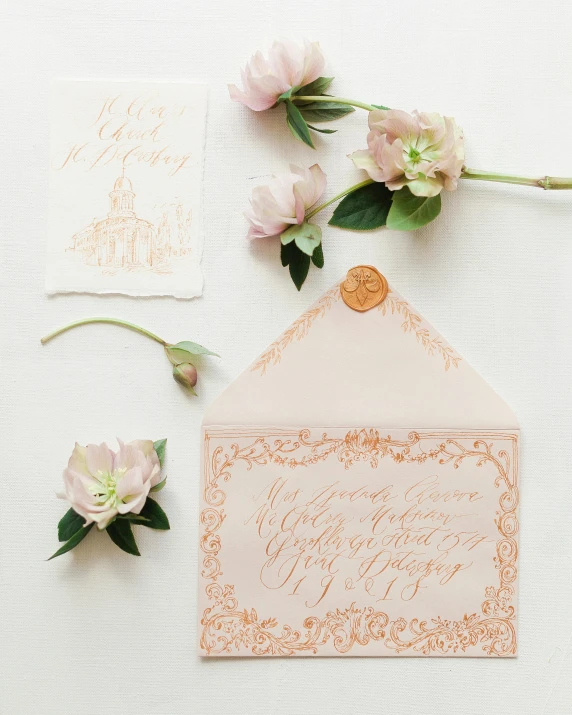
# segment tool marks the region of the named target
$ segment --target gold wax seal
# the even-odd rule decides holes
[[[364,312],[380,304],[386,298],[388,291],[388,283],[384,276],[372,266],[365,265],[361,265],[353,268],[348,271],[346,279],[340,286],[341,294],[345,303],[352,309],[360,312]]]

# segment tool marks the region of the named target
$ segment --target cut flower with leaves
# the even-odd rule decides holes
[[[455,191],[460,180],[499,182],[552,190],[572,189],[572,178],[545,176],[535,178],[470,169],[465,165],[464,138],[461,130],[453,118],[434,113],[416,112],[409,113],[379,104],[372,104],[327,94],[333,77],[316,76],[311,82],[305,74],[299,81],[306,84],[296,85],[299,75],[289,74],[288,89],[276,86],[274,93],[259,109],[264,109],[282,104],[286,106],[286,120],[292,135],[314,149],[311,130],[329,134],[334,130],[318,128],[311,124],[337,119],[358,108],[368,111],[369,131],[367,138],[368,149],[353,152],[350,156],[356,166],[366,171],[369,177],[346,189],[318,206],[304,202],[305,214],[301,214],[302,203],[284,214],[268,199],[272,191],[260,192],[248,217],[252,225],[250,237],[280,234],[282,243],[281,258],[283,266],[288,265],[298,291],[306,278],[311,261],[320,268],[323,264],[321,229],[308,220],[335,202],[340,201],[329,221],[331,226],[358,231],[372,230],[385,226],[392,230],[409,231],[424,227],[440,214],[442,190]],[[285,53],[281,55],[283,61],[299,69],[300,63],[293,53],[288,61]],[[246,102],[231,90],[234,99]],[[264,66],[257,61],[259,75]]]
[[[166,478],[161,478],[166,446],[166,438],[155,442],[148,440],[136,440],[126,444],[119,440],[119,450],[115,452],[105,443],[98,445],[90,444],[85,447],[76,443],[74,450],[63,473],[65,490],[59,497],[68,501],[71,507],[60,521],[58,527],[58,537],[64,544],[51,558],[67,553],[82,541],[95,524],[100,532],[105,530],[114,543],[127,553],[140,555],[130,525],[139,524],[155,529],[166,530],[170,528],[168,518],[158,503],[148,495],[152,492],[158,492],[165,486]]]
[[[334,130],[315,127],[315,123],[328,122],[338,119],[354,111],[354,107],[346,100],[331,97],[325,94],[334,78],[321,76],[325,63],[324,58],[318,43],[305,41],[302,48],[291,41],[276,41],[272,46],[266,59],[260,51],[255,54],[242,72],[243,90],[233,85],[228,86],[231,99],[242,103],[254,111],[263,111],[284,103],[286,110],[286,123],[294,137],[315,149],[310,131],[328,134],[334,133]]]
[[[290,164],[290,170],[274,175],[268,185],[254,187],[250,209],[244,214],[250,224],[247,237],[251,239],[280,236],[282,247],[281,252],[283,266],[289,266],[291,276],[299,290],[307,275],[311,260],[320,269],[323,265],[323,255],[321,245],[321,230],[319,226],[309,223],[306,219],[306,213],[320,198],[326,187],[326,176],[319,165],[315,164],[307,169]]]

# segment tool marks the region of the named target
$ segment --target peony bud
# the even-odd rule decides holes
[[[173,366],[173,377],[179,384],[188,389],[194,394],[196,394],[193,388],[194,388],[197,382],[198,375],[197,374],[197,370],[195,366],[189,363],[183,363]]]

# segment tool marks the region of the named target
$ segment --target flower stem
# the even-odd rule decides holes
[[[372,105],[360,102],[355,100],[325,95],[313,96],[294,95],[289,99],[294,100],[302,100],[310,102],[334,102],[349,105],[363,109],[367,111],[372,111],[379,108]],[[384,109],[388,108],[383,107]]]
[[[146,336],[165,346],[167,345],[166,341],[149,331],[141,327],[123,320],[111,318],[88,318],[73,322],[63,327],[58,329],[40,339],[42,344],[44,344],[58,335],[78,326],[94,323],[105,323],[117,325],[127,328]]]
[[[309,219],[328,206],[342,198],[347,195],[359,189],[372,183],[374,183],[372,179],[368,179],[361,182],[346,189],[327,201],[315,208],[313,210],[306,214],[305,219]]]
[[[464,167],[461,174],[460,178],[464,179],[514,184],[541,188],[545,190],[563,190],[572,189],[572,178],[544,176],[539,178],[532,178],[513,175],[481,171]]]

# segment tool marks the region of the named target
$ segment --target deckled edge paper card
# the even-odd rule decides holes
[[[164,82],[68,81],[60,80],[52,84],[50,170],[50,195],[46,287],[48,294],[63,292],[120,293],[136,296],[170,295],[180,298],[190,298],[201,295],[203,281],[200,263],[202,246],[201,205],[203,157],[207,103],[207,87],[199,84]]]
[[[515,656],[517,648],[518,462],[518,422],[508,406],[445,340],[391,287],[383,303],[360,314],[343,303],[338,287],[327,293],[278,338],[209,408],[203,422],[203,462],[199,582],[199,653],[204,656]]]

